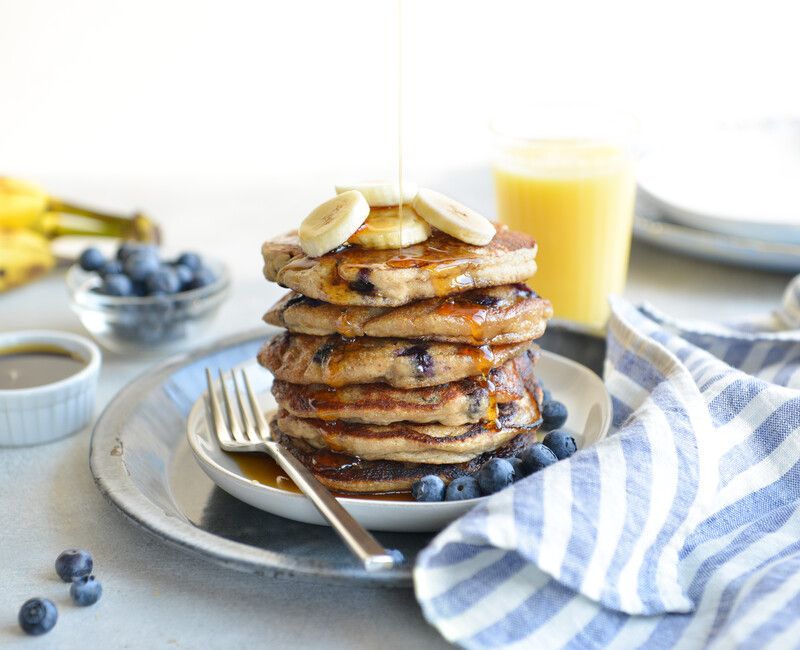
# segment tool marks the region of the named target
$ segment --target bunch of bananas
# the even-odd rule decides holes
[[[48,273],[57,263],[50,244],[51,240],[64,235],[81,235],[110,237],[140,241],[157,241],[159,235],[157,227],[149,218],[140,213],[129,216],[112,215],[65,202],[50,195],[41,187],[25,181],[0,176],[0,292],[25,284]]]

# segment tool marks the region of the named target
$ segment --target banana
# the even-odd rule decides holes
[[[432,226],[459,240],[473,245],[482,246],[488,244],[493,238],[496,232],[495,226],[487,219],[473,210],[444,195],[429,189],[420,188],[411,205],[419,215]]]
[[[416,214],[410,206],[403,206],[402,217],[398,206],[379,208],[372,208],[366,221],[347,241],[369,249],[394,249],[412,245],[424,241],[430,237],[431,229],[429,225]]]
[[[401,194],[399,184],[386,181],[367,181],[355,184],[335,185],[337,194],[353,190],[361,192],[366,199],[370,207],[386,207],[399,205],[402,199],[402,204],[410,204],[417,192],[417,184],[410,182],[404,182]]]
[[[46,192],[37,185],[16,179],[5,177],[0,177],[0,228],[28,228],[37,222],[48,206],[49,198]]]
[[[339,194],[315,208],[303,221],[298,229],[298,233],[302,250],[311,257],[318,257],[337,248],[348,240],[365,221],[369,215],[370,209],[368,202],[360,192],[354,190],[350,190]]]
[[[50,271],[55,264],[55,257],[51,251],[49,241],[37,233],[23,229],[2,229],[0,233],[0,292],[28,283]]]

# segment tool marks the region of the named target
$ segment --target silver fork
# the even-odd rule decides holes
[[[231,375],[239,410],[239,417],[237,417],[221,370],[219,370],[219,380],[227,417],[227,424],[214,388],[210,370],[206,367],[209,406],[212,418],[212,426],[221,448],[228,452],[264,452],[272,457],[316,507],[368,571],[378,571],[392,568],[397,561],[360,523],[356,521],[328,490],[325,486],[320,483],[307,468],[284,447],[274,440],[260,408],[245,370],[241,371],[249,403],[249,414],[245,404],[245,400],[233,370]]]

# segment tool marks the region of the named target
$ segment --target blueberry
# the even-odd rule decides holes
[[[478,473],[478,483],[482,494],[489,495],[498,492],[512,484],[514,479],[514,469],[512,465],[508,460],[500,458],[493,458],[484,464]]]
[[[79,265],[84,271],[91,272],[98,271],[106,262],[105,257],[97,248],[91,247],[82,252],[79,258]]]
[[[448,485],[445,496],[445,501],[455,501],[476,498],[481,496],[478,480],[473,476],[466,475],[458,478],[454,480]]]
[[[213,284],[216,280],[216,276],[211,270],[206,267],[201,267],[195,271],[194,276],[188,285],[188,289],[195,289],[207,286]]]
[[[157,257],[157,247],[152,244],[146,244],[134,242],[124,242],[119,247],[116,254],[117,259],[123,263],[132,253],[141,252]]]
[[[137,251],[130,254],[125,260],[123,264],[124,270],[131,280],[138,281],[144,281],[148,275],[158,270],[160,264],[157,255],[143,251]]]
[[[542,427],[546,430],[553,430],[563,426],[567,418],[567,410],[565,405],[558,401],[552,400],[544,403],[541,413],[543,420]]]
[[[122,264],[117,260],[110,260],[105,263],[98,271],[99,275],[104,278],[108,275],[117,274],[123,274],[123,269]]]
[[[91,574],[93,567],[93,560],[91,554],[85,550],[73,549],[69,549],[62,552],[55,561],[55,568],[58,575],[64,582],[70,582],[77,578]]]
[[[522,464],[522,459],[515,457],[511,457],[506,459],[512,466],[514,470],[514,482],[518,481],[526,475],[523,469]]]
[[[197,253],[189,252],[183,252],[174,262],[175,265],[183,265],[195,272],[199,270],[203,265],[202,258]]]
[[[546,435],[543,440],[543,444],[550,449],[560,461],[571,456],[576,452],[577,448],[575,439],[564,431],[552,431]]]
[[[543,405],[552,401],[552,393],[549,389],[543,388],[542,403]]]
[[[57,621],[58,615],[57,609],[54,603],[48,599],[36,598],[31,598],[24,603],[19,611],[18,620],[20,626],[28,635],[40,635],[49,632],[55,625]]]
[[[180,291],[181,283],[175,271],[171,267],[163,266],[145,277],[145,282],[147,289],[148,295],[169,294],[173,294]]]
[[[191,282],[194,276],[193,271],[188,267],[182,264],[175,264],[173,269],[180,282],[181,289],[187,288]]]
[[[88,606],[92,605],[98,601],[102,594],[102,584],[92,575],[83,576],[75,580],[70,587],[70,596],[75,603],[80,606]]]
[[[536,472],[558,461],[558,459],[549,448],[541,443],[535,443],[521,453],[521,457],[523,470],[526,475]]]
[[[402,566],[406,564],[406,559],[403,553],[398,549],[386,549],[386,553],[392,557],[394,561],[396,567]]]
[[[133,284],[128,276],[121,274],[110,274],[105,277],[99,291],[105,295],[116,296],[128,296],[133,295]]]
[[[442,479],[435,475],[427,475],[413,483],[411,490],[414,501],[438,502],[443,500],[445,496],[445,485]]]

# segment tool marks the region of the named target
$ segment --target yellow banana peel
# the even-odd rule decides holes
[[[43,276],[53,268],[56,262],[50,247],[50,242],[40,234],[26,229],[0,229],[0,292],[28,283]]]

